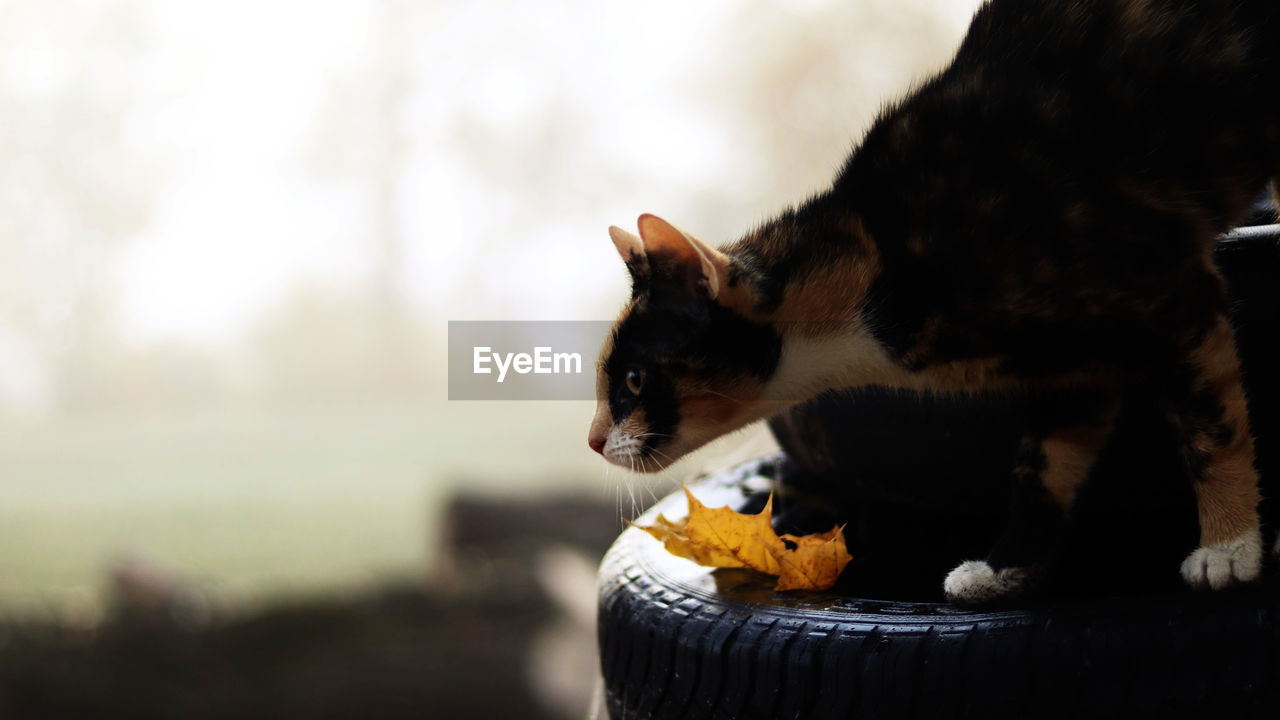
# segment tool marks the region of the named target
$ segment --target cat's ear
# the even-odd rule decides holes
[[[648,262],[641,238],[616,226],[610,226],[609,231],[610,237],[632,276],[633,281],[648,276]]]
[[[728,277],[729,259],[727,255],[684,233],[657,216],[646,214],[639,217],[638,223],[643,250],[650,263],[664,276],[686,289],[713,300],[719,295]]]

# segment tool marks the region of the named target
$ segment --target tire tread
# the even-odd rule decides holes
[[[1278,717],[1280,705],[1280,590],[1273,578],[1256,587],[1231,592],[1106,599],[998,612],[962,611],[943,606],[848,599],[814,603],[814,610],[784,594],[771,603],[671,584],[645,561],[648,553],[663,551],[638,531],[628,530],[614,544],[602,565],[598,624],[600,657],[608,710],[614,720],[740,718],[825,718],[892,719],[1136,717]]]

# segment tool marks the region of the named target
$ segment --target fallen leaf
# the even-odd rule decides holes
[[[834,585],[841,572],[852,559],[847,550],[842,528],[837,527],[827,532],[802,536],[786,534],[781,537],[797,545],[794,550],[784,547],[784,552],[774,554],[781,567],[776,590],[808,589],[819,590],[827,589]]]
[[[673,521],[660,514],[651,526],[634,525],[661,541],[669,552],[708,567],[747,568],[778,577],[776,590],[824,590],[831,587],[851,558],[846,549],[842,528],[837,527],[825,533],[802,536],[786,535],[779,537],[772,528],[772,495],[762,511],[752,515],[739,513],[727,507],[709,508],[699,502],[686,485],[685,492],[689,508],[687,519]]]

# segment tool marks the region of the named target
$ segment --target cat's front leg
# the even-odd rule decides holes
[[[1008,521],[999,540],[985,559],[966,561],[951,571],[944,581],[944,591],[949,601],[968,606],[987,605],[1016,599],[1030,591],[1044,570],[1045,563],[1062,538],[1079,489],[1087,478],[1114,425],[1115,409],[1109,407],[1094,413],[1087,419],[1045,432],[1030,432],[1023,438],[1013,474]]]
[[[1182,449],[1197,498],[1201,545],[1186,558],[1180,572],[1191,587],[1219,589],[1255,580],[1261,571],[1262,547],[1258,510],[1260,495],[1254,459],[1254,446],[1232,330],[1225,316],[1220,316],[1213,328],[1203,334],[1176,374],[1185,381],[1171,384],[1168,400],[1171,418],[1180,435]]]

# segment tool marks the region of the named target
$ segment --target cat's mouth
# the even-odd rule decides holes
[[[624,448],[612,451],[608,446],[602,454],[606,460],[613,464],[630,470],[634,472],[655,473],[665,469],[667,463],[663,461],[651,451],[642,446],[638,449]]]
[[[601,403],[592,422],[588,436],[588,445],[610,463],[636,472],[653,473],[662,471],[683,457],[722,435],[742,427],[750,420],[758,416],[745,412],[721,419],[720,423],[684,423],[675,433],[665,434],[655,432],[646,421],[642,410],[619,422],[614,423],[607,404]]]
[[[646,442],[647,433],[633,433],[620,426],[611,426],[604,436],[602,445],[598,445],[600,441],[593,438],[590,443],[610,463],[633,471],[649,473],[662,471],[675,458]]]
[[[606,406],[602,405],[598,410],[589,431],[588,445],[610,463],[633,471],[651,473],[660,471],[684,453],[675,453],[655,447],[654,436],[632,418],[617,424],[613,423]]]

